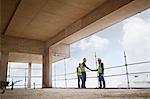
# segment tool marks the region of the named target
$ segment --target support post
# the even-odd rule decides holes
[[[67,88],[67,83],[66,70],[66,62],[64,57],[64,65],[65,77],[65,88]]]
[[[0,81],[7,81],[7,74],[8,62],[9,52],[2,51],[1,54],[0,68]]]
[[[128,90],[130,87],[129,76],[128,69],[127,64],[128,66],[126,56],[125,50],[124,52],[125,63],[126,71],[127,80]]]
[[[28,88],[31,88],[31,67],[32,63],[28,63]]]
[[[54,75],[55,85],[55,89],[56,87],[56,66],[55,65],[53,66],[54,70]]]
[[[42,78],[42,88],[52,88],[52,55],[50,54],[52,54],[50,50],[48,49],[50,48],[46,48],[45,52],[44,52],[42,61],[43,63],[43,68],[42,75],[43,73]]]

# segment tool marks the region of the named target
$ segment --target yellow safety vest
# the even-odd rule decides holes
[[[85,72],[85,68],[82,64],[80,67],[81,68],[81,72]]]
[[[80,76],[81,74],[81,68],[79,67],[77,67],[77,76]]]
[[[102,68],[101,64],[99,64],[98,69],[98,74],[101,74],[102,72]]]

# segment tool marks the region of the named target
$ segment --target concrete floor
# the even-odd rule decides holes
[[[16,89],[12,91],[11,90],[7,90],[3,95],[1,93],[0,95],[0,99],[150,99],[150,89],[34,89]]]

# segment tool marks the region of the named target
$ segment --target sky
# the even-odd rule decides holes
[[[99,57],[101,58],[105,68],[112,67],[112,66],[125,65],[124,52],[125,51],[127,58],[127,63],[133,63],[137,62],[150,61],[150,9],[148,9],[144,11],[126,19],[105,29],[94,34],[93,35],[76,42],[70,45],[70,58],[53,63],[52,70],[53,87],[66,87],[65,85],[65,81],[63,80],[58,80],[61,79],[65,79],[65,76],[56,76],[56,79],[54,75],[58,75],[65,74],[65,66],[66,68],[66,73],[72,73],[76,72],[76,67],[77,67],[79,63],[81,63],[83,58],[86,57],[87,59],[87,66],[92,69],[96,69],[95,54],[96,53],[97,58]],[[150,81],[150,73],[148,74],[134,75],[130,75],[129,77],[130,83],[131,81],[130,86],[135,87],[150,87],[150,83],[146,83]],[[106,77],[105,76],[106,83],[106,87],[127,87],[127,79],[125,74],[124,76]],[[87,88],[93,88],[98,87],[98,85],[97,72],[87,72],[87,77],[95,77],[93,78],[87,78],[86,84]],[[133,65],[128,67],[128,71],[129,73],[150,71],[150,63],[145,64]],[[124,67],[120,67],[122,68],[109,69],[105,69],[104,74],[104,76],[112,75],[117,74],[122,74],[126,73],[126,68]],[[77,78],[76,74],[70,74],[72,75],[67,75],[66,78],[72,80],[67,80],[67,87],[77,87]],[[10,73],[12,76],[19,75],[25,75],[25,70],[11,70]],[[19,66],[27,67],[27,64],[19,63],[10,63],[9,65],[12,67],[21,67]],[[40,72],[40,70],[36,70],[32,71],[32,76],[41,76],[42,74],[42,68]],[[42,82],[42,78],[32,78],[32,86],[34,82],[37,84],[41,84]],[[24,85],[24,78],[13,78],[13,80],[18,80],[22,79],[22,82],[18,83]],[[37,67],[40,68],[43,66],[40,64],[33,64],[32,66],[33,68]],[[71,79],[71,78],[75,78],[76,79]],[[11,81],[12,77],[11,79],[8,79]],[[54,81],[57,80],[56,82]]]
[[[96,56],[101,58],[104,64],[105,68],[114,66],[123,65],[125,64],[124,54],[124,50],[125,51],[127,58],[127,63],[133,63],[146,61],[150,61],[150,9],[148,9],[144,11],[126,19],[116,24],[96,33],[93,35],[83,39],[70,45],[70,48],[71,56],[69,59],[63,60],[53,64],[53,68],[55,68],[55,73],[53,70],[53,75],[57,75],[64,74],[65,72],[64,68],[67,67],[66,73],[75,72],[76,68],[77,67],[79,62],[82,62],[82,60],[85,56],[87,59],[87,66],[91,68],[92,69],[96,69],[96,66],[94,54],[96,51]],[[120,77],[110,77],[106,78],[106,83],[108,87],[112,87],[127,86],[127,81],[126,76],[122,76]],[[136,65],[128,67],[128,71],[131,73],[136,72],[150,71],[150,63],[148,64]],[[121,67],[123,68],[119,68],[110,70],[105,70],[105,76],[115,74],[126,73],[126,71],[125,67]],[[150,81],[148,74],[143,75],[145,74],[139,76],[139,78],[134,78],[134,75],[133,75],[129,77],[131,82],[140,81]],[[97,87],[97,78],[92,78],[92,81],[91,78],[87,79],[87,87]],[[77,80],[69,80],[67,83],[68,87],[77,87]],[[65,82],[63,81],[52,82],[54,86],[56,83],[56,87],[65,87]],[[89,77],[97,77],[97,73],[92,72],[88,72],[87,75]],[[66,77],[68,78],[76,78],[76,74],[72,75]],[[56,79],[64,79],[64,76],[57,76]],[[135,86],[136,85],[131,83],[131,85]],[[149,86],[150,88],[150,85],[146,85],[144,86]],[[66,65],[63,64],[66,63]]]

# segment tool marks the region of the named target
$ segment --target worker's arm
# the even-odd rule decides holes
[[[83,65],[83,66],[90,70],[91,72],[91,69],[89,67],[88,68],[84,62]]]
[[[76,73],[78,73],[78,68],[76,68]]]
[[[98,69],[94,69],[96,70],[90,70],[93,71],[98,71]]]

